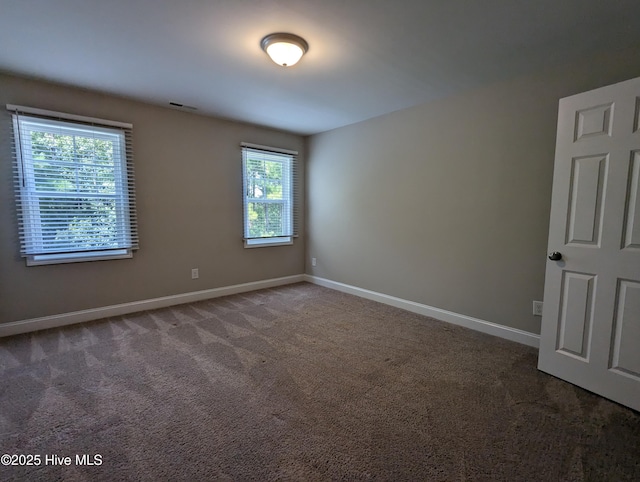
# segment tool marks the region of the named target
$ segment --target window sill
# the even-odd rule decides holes
[[[256,248],[278,246],[293,245],[293,238],[288,236],[286,237],[280,237],[257,239],[249,239],[244,241],[244,248]]]
[[[123,249],[121,250],[99,251],[76,253],[55,254],[45,255],[35,255],[27,256],[26,261],[27,266],[33,266],[82,262],[97,261],[132,258],[133,254],[131,250]]]

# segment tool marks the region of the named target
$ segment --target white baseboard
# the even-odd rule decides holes
[[[305,281],[304,275],[289,276],[205,290],[115,305],[36,318],[0,324],[0,337],[13,335],[74,324],[109,317],[123,315],[141,311],[155,309],[230,295],[289,284]]]
[[[301,274],[193,292],[115,305],[0,324],[0,337],[13,335],[116,316],[220,297],[305,281],[403,309],[440,320],[537,348],[539,347],[539,335],[422,304],[330,280],[310,275]]]
[[[533,347],[539,348],[540,336],[536,334],[479,319],[400,298],[322,278],[304,274],[304,280],[308,282],[393,306],[412,312],[471,329]]]

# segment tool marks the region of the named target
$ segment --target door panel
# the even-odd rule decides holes
[[[613,341],[611,369],[620,371],[634,377],[640,381],[640,348],[637,343],[640,338],[640,282],[634,282],[620,279],[619,284],[615,323],[615,336]]]
[[[583,358],[588,358],[588,351],[590,344],[590,335],[593,317],[593,295],[595,283],[595,276],[587,274],[564,272],[560,322],[559,323],[558,350]]]
[[[578,111],[576,116],[575,141],[589,137],[604,135],[611,135],[611,125],[612,104],[606,104],[601,106],[597,106]]]
[[[640,153],[634,152],[631,161],[627,198],[627,207],[625,215],[625,233],[623,246],[626,248],[640,248],[640,196],[638,192],[640,181]]]
[[[640,192],[640,116],[640,78],[560,100],[548,249],[562,253],[562,260],[547,260],[542,327],[538,368],[544,371],[640,411]]]
[[[597,245],[600,241],[600,225],[601,209],[603,201],[603,190],[607,169],[607,156],[596,156],[573,159],[572,177],[570,181],[572,185],[567,239],[567,243]]]

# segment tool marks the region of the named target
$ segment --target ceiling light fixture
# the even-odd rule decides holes
[[[263,38],[261,42],[261,47],[270,57],[275,63],[281,66],[288,67],[295,65],[308,50],[308,44],[304,39],[296,35],[288,33],[273,33]]]

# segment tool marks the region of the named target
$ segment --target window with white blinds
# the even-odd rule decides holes
[[[132,257],[132,251],[138,248],[133,165],[131,142],[132,125],[128,124],[70,115],[24,107],[7,105],[7,109],[13,112],[14,146],[14,177],[22,256],[27,258],[27,265],[63,263]]]
[[[246,247],[254,247],[292,244],[294,238],[297,234],[297,191],[296,160],[297,152],[242,143],[243,174],[244,239]]]

